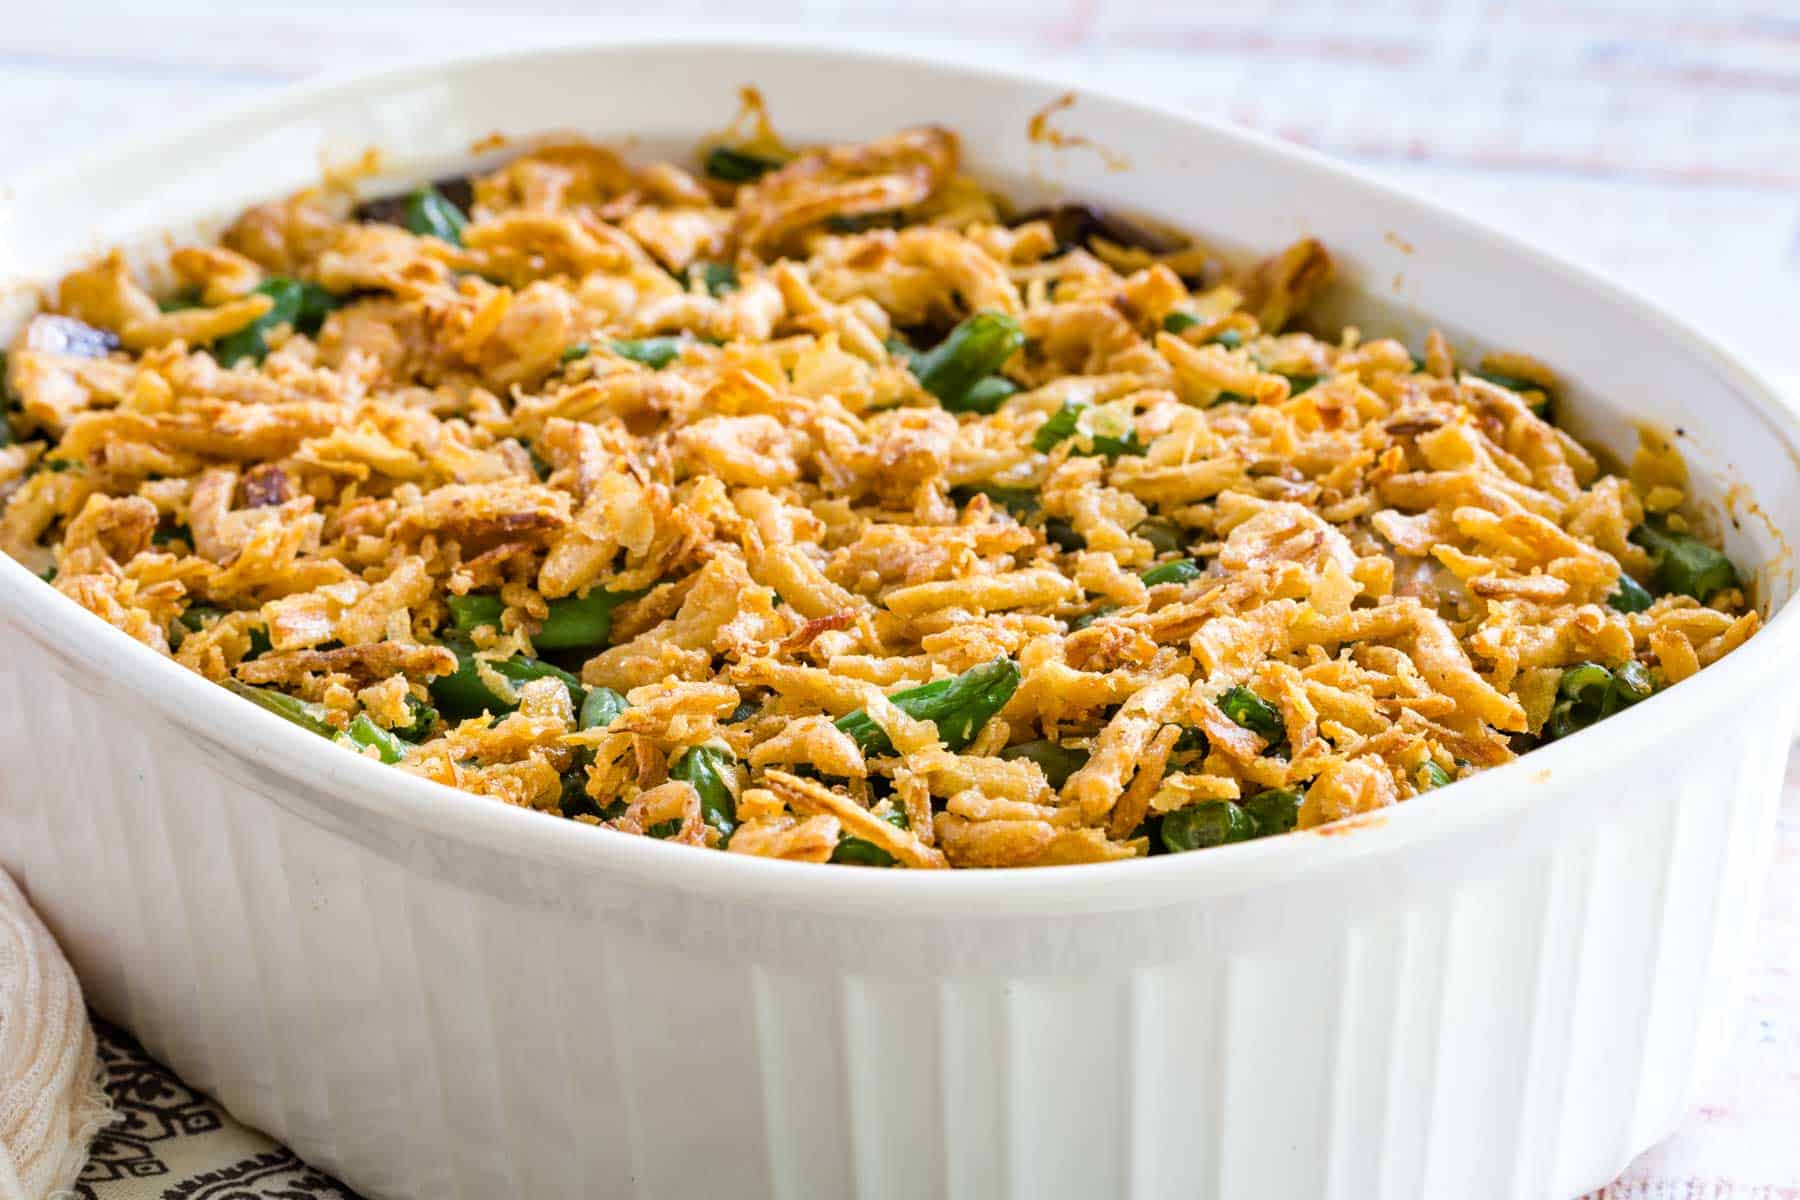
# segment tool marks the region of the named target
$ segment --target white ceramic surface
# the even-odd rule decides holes
[[[1026,121],[1061,89],[1042,82],[936,64],[741,43],[636,45],[508,54],[307,89],[160,145],[114,152],[22,184],[0,215],[0,276],[41,280],[99,244],[133,241],[298,185],[371,143],[427,168],[457,160],[480,135],[568,127],[672,148],[724,123],[738,83],[761,86],[781,127],[799,139],[848,138],[928,119],[956,126],[975,169],[1019,188],[1120,204],[1242,246],[1271,247],[1312,232],[1340,253],[1368,328],[1418,333],[1417,310],[1494,345],[1534,350],[1575,382],[1564,402],[1584,433],[1626,451],[1634,418],[1676,428],[1731,550],[1778,612],[1745,651],[1596,729],[1334,835],[1305,834],[1132,864],[933,876],[761,862],[610,834],[453,792],[335,750],[181,670],[0,560],[0,863],[20,878],[101,1008],[194,1083],[372,1196],[1181,1197],[1566,1196],[1604,1181],[1674,1124],[1728,1033],[1795,706],[1791,553],[1800,528],[1797,424],[1761,383],[1678,324],[1594,279],[1305,154],[1188,118],[1087,94],[1057,120],[1129,161],[1029,143]]]

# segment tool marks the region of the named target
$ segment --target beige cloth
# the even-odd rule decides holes
[[[95,1038],[74,972],[9,875],[0,870],[0,1200],[44,1200],[57,1190],[71,1187],[82,1168],[91,1139],[111,1115],[97,1082]]]

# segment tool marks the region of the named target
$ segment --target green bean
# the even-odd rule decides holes
[[[678,834],[684,822],[682,818],[674,817],[651,825],[645,829],[646,835],[654,839],[665,840]]]
[[[891,336],[884,341],[884,346],[890,357],[898,360],[912,369],[921,352],[917,350],[901,337]]]
[[[605,644],[610,639],[612,612],[617,606],[642,596],[643,592],[616,593],[594,588],[586,596],[561,598],[549,602],[547,615],[532,642],[540,650],[581,649]],[[472,593],[446,598],[455,630],[466,635],[483,626],[498,627],[505,604],[495,593]]]
[[[1014,694],[1021,677],[1017,663],[1003,656],[954,676],[894,693],[887,698],[910,718],[934,721],[941,741],[952,751],[961,751]],[[836,727],[853,737],[865,755],[878,757],[894,755],[894,748],[886,732],[861,708],[838,719]]]
[[[363,748],[371,747],[375,748],[381,761],[388,764],[394,764],[403,760],[409,747],[393,733],[378,726],[364,713],[358,713],[346,730],[333,739],[342,744],[346,744],[360,753]]]
[[[960,505],[967,505],[977,494],[987,496],[991,501],[1005,509],[1021,522],[1033,520],[1039,511],[1039,499],[1036,489],[1020,487],[1010,487],[988,484],[953,487],[951,497]]]
[[[1229,801],[1216,800],[1203,802],[1165,814],[1161,822],[1160,839],[1169,851],[1179,853],[1255,838],[1258,832],[1257,822],[1239,806]]]
[[[1289,832],[1297,826],[1302,797],[1296,792],[1288,789],[1269,789],[1258,793],[1242,802],[1241,807],[1253,819],[1258,831],[1257,836],[1270,836]]]
[[[1184,548],[1185,538],[1179,526],[1169,519],[1160,517],[1150,517],[1138,523],[1131,531],[1133,535],[1149,542],[1157,555],[1177,553]]]
[[[1704,602],[1715,593],[1738,585],[1739,577],[1735,567],[1727,556],[1691,535],[1672,531],[1654,524],[1644,523],[1631,530],[1630,540],[1650,553],[1652,560],[1651,584],[1662,594],[1684,594]]]
[[[1613,699],[1620,708],[1640,702],[1654,693],[1654,683],[1647,668],[1637,660],[1630,660],[1613,670]]]
[[[464,595],[451,595],[446,598],[446,603],[451,615],[454,627],[460,633],[468,634],[483,626],[493,626],[498,628],[505,605],[499,595],[492,593],[472,593]]]
[[[1077,616],[1069,622],[1069,629],[1071,633],[1090,627],[1094,622],[1118,610],[1120,606],[1112,604],[1102,604],[1089,612]]]
[[[977,397],[971,403],[971,393],[982,379],[997,372],[1025,342],[1023,330],[1015,319],[1003,313],[983,310],[958,324],[939,345],[913,358],[910,365],[922,388],[938,398],[943,407],[951,411],[990,412],[999,406],[997,400],[988,408],[974,407],[992,399]]]
[[[625,801],[615,799],[603,808],[587,795],[588,769],[595,756],[591,747],[582,746],[575,750],[573,764],[563,772],[559,807],[565,817],[584,815],[603,821],[617,819],[627,808]],[[583,730],[606,727],[629,706],[623,695],[609,688],[597,687],[589,690],[578,711],[578,729]]]
[[[962,410],[985,414],[996,412],[1006,400],[1018,392],[1020,388],[1008,378],[998,375],[990,375],[977,381],[963,397]]]
[[[269,296],[272,302],[270,310],[245,327],[214,342],[211,347],[212,356],[222,365],[231,366],[246,358],[260,362],[269,350],[265,336],[278,326],[286,325],[296,333],[311,336],[319,331],[327,315],[341,303],[338,298],[316,284],[278,276],[266,280],[255,289],[255,293]]]
[[[276,690],[251,686],[234,679],[227,679],[224,684],[231,692],[288,721],[310,732],[329,739],[335,739],[339,731],[324,719],[325,709],[321,705],[310,703]]]
[[[426,739],[439,720],[439,712],[430,705],[408,693],[404,701],[408,714],[408,722],[403,726],[395,726],[392,731],[398,737],[411,741],[420,741]]]
[[[1168,313],[1163,317],[1161,326],[1164,331],[1178,336],[1186,330],[1202,323],[1200,318],[1190,313],[1177,310]]]
[[[415,235],[433,237],[452,245],[461,245],[463,232],[468,222],[463,212],[447,199],[434,185],[427,183],[409,193],[405,201],[404,226]]]
[[[1238,725],[1260,735],[1272,743],[1285,734],[1285,726],[1278,710],[1249,689],[1240,685],[1231,688],[1219,698],[1217,705],[1224,714]]]
[[[1652,594],[1629,575],[1621,572],[1616,590],[1607,600],[1608,605],[1616,611],[1624,613],[1635,613],[1645,611],[1654,601]]]
[[[1279,372],[1290,381],[1290,397],[1302,394],[1310,390],[1325,377],[1313,374]]]
[[[896,866],[897,861],[891,854],[874,843],[858,837],[846,835],[838,842],[830,857],[832,863],[884,868]]]
[[[494,693],[482,680],[473,646],[461,640],[450,640],[443,643],[457,656],[458,666],[454,672],[434,678],[428,686],[434,701],[444,714],[455,719],[477,716],[485,711],[498,715],[513,712],[518,704]],[[578,709],[585,700],[585,691],[575,676],[548,663],[521,655],[504,659],[483,660],[486,667],[515,687],[541,678],[556,678],[568,689],[572,704]]]
[[[1558,683],[1557,699],[1544,729],[1544,736],[1551,741],[1566,737],[1650,696],[1656,689],[1648,671],[1640,662],[1629,661],[1612,670],[1589,661],[1565,669]]]
[[[190,605],[178,619],[179,623],[191,632],[199,632],[225,615],[225,610],[205,605]]]
[[[1141,578],[1146,585],[1153,586],[1170,583],[1185,584],[1200,578],[1202,574],[1201,568],[1190,558],[1184,557],[1159,564],[1143,572]]]
[[[184,288],[172,295],[158,300],[157,305],[160,312],[167,313],[190,310],[202,306],[200,295],[196,288]]]
[[[669,778],[688,782],[699,796],[702,818],[719,833],[722,839],[728,839],[735,829],[736,796],[732,785],[735,781],[735,757],[732,751],[721,742],[708,742],[689,749],[673,762],[669,769]]]
[[[755,180],[765,174],[782,166],[782,159],[722,145],[713,148],[706,156],[704,170],[709,177],[725,182],[741,184]]]
[[[1415,782],[1420,791],[1425,791],[1448,785],[1453,781],[1453,776],[1434,760],[1428,759],[1415,771]]]
[[[1235,329],[1226,329],[1209,339],[1209,343],[1223,346],[1229,349],[1235,349],[1241,347],[1243,343],[1243,338],[1241,332]]]
[[[628,702],[619,692],[607,687],[596,687],[589,690],[579,710],[578,729],[585,730],[606,727],[629,707]]]
[[[737,289],[740,283],[738,272],[733,264],[721,262],[705,262],[689,265],[688,276],[691,281],[697,277],[710,296],[719,297]]]
[[[588,355],[591,351],[590,343],[585,342],[579,342],[570,345],[563,350],[560,356],[560,362],[564,364],[576,361]]]
[[[1560,677],[1558,689],[1559,695],[1576,703],[1597,706],[1603,703],[1612,685],[1612,673],[1603,666],[1589,662],[1566,669]]]
[[[1065,400],[1060,409],[1044,422],[1034,434],[1032,446],[1040,453],[1048,453],[1065,440],[1076,437],[1091,447],[1090,454],[1110,458],[1128,455],[1142,455],[1146,448],[1137,438],[1133,428],[1122,437],[1095,433],[1083,435],[1080,429],[1081,415],[1093,406],[1079,401]]]
[[[679,357],[683,348],[683,339],[671,336],[638,339],[616,340],[609,344],[613,353],[656,370],[664,368]]]
[[[641,597],[644,591],[615,592],[594,588],[584,596],[563,597],[548,603],[548,612],[539,631],[532,638],[534,647],[541,650],[583,649],[607,644],[610,640],[613,612],[617,607]]]
[[[1045,740],[1034,740],[1007,747],[1000,752],[999,757],[1009,761],[1029,761],[1037,764],[1052,788],[1060,790],[1069,777],[1087,763],[1090,756],[1088,751],[1064,746],[1055,741]]]

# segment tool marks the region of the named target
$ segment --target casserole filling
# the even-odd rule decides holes
[[[1554,424],[1558,382],[1540,362],[1511,353],[1463,363],[1435,333],[1421,345],[1307,324],[1306,309],[1334,275],[1327,249],[1307,240],[1235,272],[1203,247],[1075,206],[1019,215],[961,173],[955,135],[922,127],[863,144],[794,150],[754,120],[708,147],[694,172],[572,140],[542,141],[493,172],[362,204],[346,179],[243,212],[215,245],[185,246],[149,276],[115,253],[63,279],[9,348],[0,546],[95,615],[245,698],[339,745],[456,788],[623,832],[784,859],[922,868],[1047,865],[1192,850],[1365,815],[1567,735],[1680,681],[1738,646],[1759,627],[1733,564],[1689,528],[1681,457],[1652,434],[1618,474]]]

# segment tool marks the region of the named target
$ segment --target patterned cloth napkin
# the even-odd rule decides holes
[[[129,1034],[95,1017],[102,1082],[118,1118],[94,1139],[89,1160],[73,1190],[52,1194],[51,1200],[308,1200],[360,1200],[357,1194],[331,1177],[305,1164],[286,1148],[231,1118],[223,1109],[150,1058]]]

